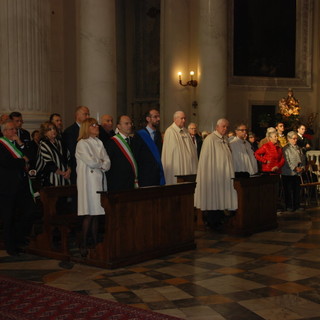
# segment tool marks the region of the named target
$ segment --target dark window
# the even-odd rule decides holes
[[[233,57],[233,70],[234,76],[280,77],[295,78],[295,58],[296,36],[296,0],[234,0],[234,33],[233,46],[234,50]]]

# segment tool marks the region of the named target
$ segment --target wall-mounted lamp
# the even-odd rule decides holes
[[[182,73],[180,72],[178,73],[179,79],[179,84],[183,86],[191,86],[196,87],[198,83],[197,81],[193,79],[194,73],[194,71],[191,71],[190,74],[190,80],[185,84],[183,84],[181,79]]]

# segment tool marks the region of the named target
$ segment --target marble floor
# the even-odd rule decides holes
[[[313,208],[301,213],[285,212],[278,214],[279,227],[275,230],[255,234],[249,237],[237,237],[215,233],[209,230],[197,230],[196,235],[197,249],[123,268],[108,270],[78,264],[62,266],[58,261],[41,258],[24,253],[18,257],[8,257],[4,251],[0,251],[0,273],[22,279],[31,280],[52,286],[130,305],[190,320],[251,320],[266,319],[270,320],[301,319],[320,319],[320,208]]]

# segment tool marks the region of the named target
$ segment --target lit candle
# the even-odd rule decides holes
[[[99,112],[97,112],[97,117],[96,119],[99,123]]]
[[[191,80],[193,80],[194,72],[195,71],[190,71]]]
[[[182,73],[180,72],[178,72],[179,80],[180,81],[181,81],[181,77]]]

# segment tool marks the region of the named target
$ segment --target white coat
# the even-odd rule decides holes
[[[202,211],[209,210],[237,210],[237,193],[233,186],[234,170],[232,157],[227,138],[222,136],[216,131],[215,131],[207,136],[204,141],[201,150],[197,175],[195,194],[195,207],[201,209]]]
[[[166,184],[173,184],[177,183],[176,175],[183,175],[196,174],[197,172],[198,159],[196,147],[192,140],[191,136],[185,128],[179,128],[174,122],[165,132],[162,151],[162,161],[166,182]]]
[[[232,155],[234,167],[234,171],[237,172],[247,172],[251,175],[252,175],[258,172],[258,168],[257,161],[254,155],[254,153],[249,142],[245,140],[243,140],[237,137],[236,137],[229,143],[232,153]]]
[[[110,159],[100,139],[89,137],[91,138],[79,140],[76,147],[77,173],[78,204],[78,216],[87,215],[101,215],[105,214],[100,202],[100,195],[97,191],[107,191],[107,183],[105,174],[110,168]]]

